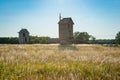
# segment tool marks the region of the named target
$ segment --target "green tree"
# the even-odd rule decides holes
[[[120,32],[118,32],[115,38],[115,40],[116,44],[120,44]]]
[[[32,44],[39,43],[43,44],[47,44],[48,42],[49,37],[43,37],[33,36],[29,36],[30,42]]]
[[[90,35],[89,43],[94,44],[96,42],[96,38],[94,36]]]
[[[40,43],[43,44],[47,44],[48,42],[49,37],[40,37]]]
[[[81,43],[88,43],[90,36],[87,32],[75,32],[74,35],[74,43],[78,44]]]
[[[18,43],[18,38],[16,37],[0,37],[0,44],[18,44],[19,42]]]

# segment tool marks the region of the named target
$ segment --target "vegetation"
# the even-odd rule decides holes
[[[43,44],[47,44],[48,42],[49,37],[41,37],[35,36],[31,36],[29,37],[30,41],[29,43],[34,44],[39,43]]]
[[[37,44],[38,43],[43,44],[47,44],[48,42],[49,37],[41,37],[35,36],[31,36],[29,37],[30,41],[29,43],[32,44]],[[0,44],[19,44],[19,41],[17,37],[2,37],[4,38],[0,38]]]
[[[62,46],[51,44],[47,45],[43,44],[38,44],[20,45],[0,44],[0,80],[120,80],[120,47],[107,47],[99,45],[82,45],[66,46]]]
[[[87,43],[91,44],[95,44],[96,42],[96,38],[94,36],[90,35],[86,32],[75,32],[74,35],[74,43],[77,44],[89,44]]]
[[[90,35],[86,32],[75,32],[74,35],[74,43],[77,44],[120,44],[120,32],[118,32],[115,38],[116,39],[96,39],[94,36]],[[29,37],[30,41],[29,43],[32,44],[39,44],[37,43],[44,44],[48,44],[50,39],[50,37],[43,37],[45,36],[41,37],[35,36],[31,36]],[[4,38],[0,38],[0,44],[19,44],[18,38],[16,37],[2,37]]]
[[[116,44],[120,44],[120,32],[118,32],[115,38],[115,40]]]
[[[18,38],[16,37],[1,37],[0,40],[0,44],[18,44],[19,42],[18,43]]]
[[[74,43],[77,44],[115,44],[115,41],[118,45],[120,42],[120,33],[117,34],[116,39],[96,39],[94,36],[90,35],[86,32],[75,32],[74,35]]]
[[[88,43],[90,36],[87,32],[75,32],[74,35],[74,40],[76,41],[73,41],[77,44],[82,43]]]
[[[90,38],[88,43],[93,44],[97,43],[96,42],[96,38],[94,36],[90,35]]]
[[[97,44],[115,44],[115,40],[113,39],[98,39],[97,41],[96,39],[94,43]]]

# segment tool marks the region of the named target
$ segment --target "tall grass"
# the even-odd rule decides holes
[[[69,46],[49,45],[38,44],[26,45],[13,45],[1,44],[0,47],[0,80],[120,80],[120,47],[107,47],[99,45],[81,45]]]

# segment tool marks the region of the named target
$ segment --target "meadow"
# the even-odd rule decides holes
[[[0,44],[0,80],[120,80],[120,47],[110,47],[99,45],[88,45],[84,44],[69,46],[61,46],[57,44],[29,44],[25,45],[11,44]]]

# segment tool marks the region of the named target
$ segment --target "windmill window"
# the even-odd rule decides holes
[[[25,33],[23,33],[23,37],[25,37]]]

